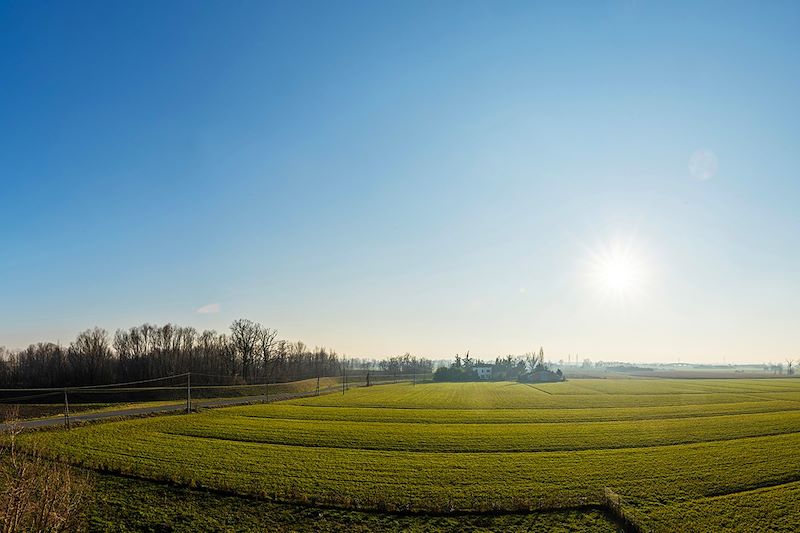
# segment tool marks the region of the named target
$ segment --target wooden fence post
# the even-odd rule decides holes
[[[187,397],[186,410],[187,414],[191,414],[191,372],[187,372]]]
[[[70,429],[70,417],[69,412],[68,393],[67,388],[64,388],[64,415],[65,427],[67,430]]]

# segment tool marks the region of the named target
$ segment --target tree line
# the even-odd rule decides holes
[[[393,356],[382,359],[351,359],[353,366],[368,371],[377,371],[388,377],[398,376],[396,377],[407,376],[410,374],[420,374],[425,375],[433,373],[434,362],[430,359],[412,356],[409,352],[399,356]]]
[[[35,343],[22,350],[12,351],[0,347],[0,387],[36,388],[41,387],[73,387],[145,380],[192,372],[192,382],[197,384],[222,383],[255,383],[292,381],[320,376],[339,376],[347,365],[352,368],[354,362],[345,360],[334,351],[324,348],[311,349],[302,342],[290,342],[278,338],[276,330],[246,319],[233,321],[228,332],[221,333],[211,330],[199,332],[194,328],[167,324],[160,326],[148,324],[118,330],[112,335],[100,327],[82,331],[68,346],[50,342]],[[419,365],[419,359],[400,357],[399,367],[412,359]]]
[[[458,353],[450,365],[439,366],[433,376],[433,381],[452,382],[480,381],[482,377],[476,372],[478,367],[488,367],[491,373],[486,375],[482,379],[490,379],[494,381],[516,381],[531,382],[545,380],[559,381],[563,380],[563,372],[559,369],[554,372],[550,370],[549,363],[545,363],[544,349],[540,347],[538,352],[529,352],[522,356],[507,355],[506,357],[497,357],[492,364],[479,359],[475,360],[470,357],[469,352],[462,358]]]

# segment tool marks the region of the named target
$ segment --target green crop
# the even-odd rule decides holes
[[[92,468],[287,502],[320,503],[346,508],[414,511],[537,510],[601,504],[604,487],[612,488],[649,528],[672,530],[689,520],[700,529],[757,529],[761,510],[779,527],[800,528],[800,513],[793,509],[800,472],[800,380],[586,380],[531,386],[513,383],[411,384],[385,385],[272,404],[213,410],[199,414],[134,420],[89,426],[66,432],[49,432],[37,436],[50,455]],[[751,511],[730,511],[742,503]]]

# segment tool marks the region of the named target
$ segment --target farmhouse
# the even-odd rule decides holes
[[[487,379],[487,380],[492,378],[492,366],[475,366],[474,369],[480,379]]]

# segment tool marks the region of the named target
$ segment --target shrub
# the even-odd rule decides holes
[[[9,418],[6,422],[0,449],[0,530],[4,533],[21,531],[42,532],[74,531],[82,529],[82,505],[85,501],[89,486],[87,476],[77,474],[71,467],[50,461],[40,456],[35,447],[27,447],[25,453],[21,452],[17,445],[17,438],[22,430],[14,418]]]

